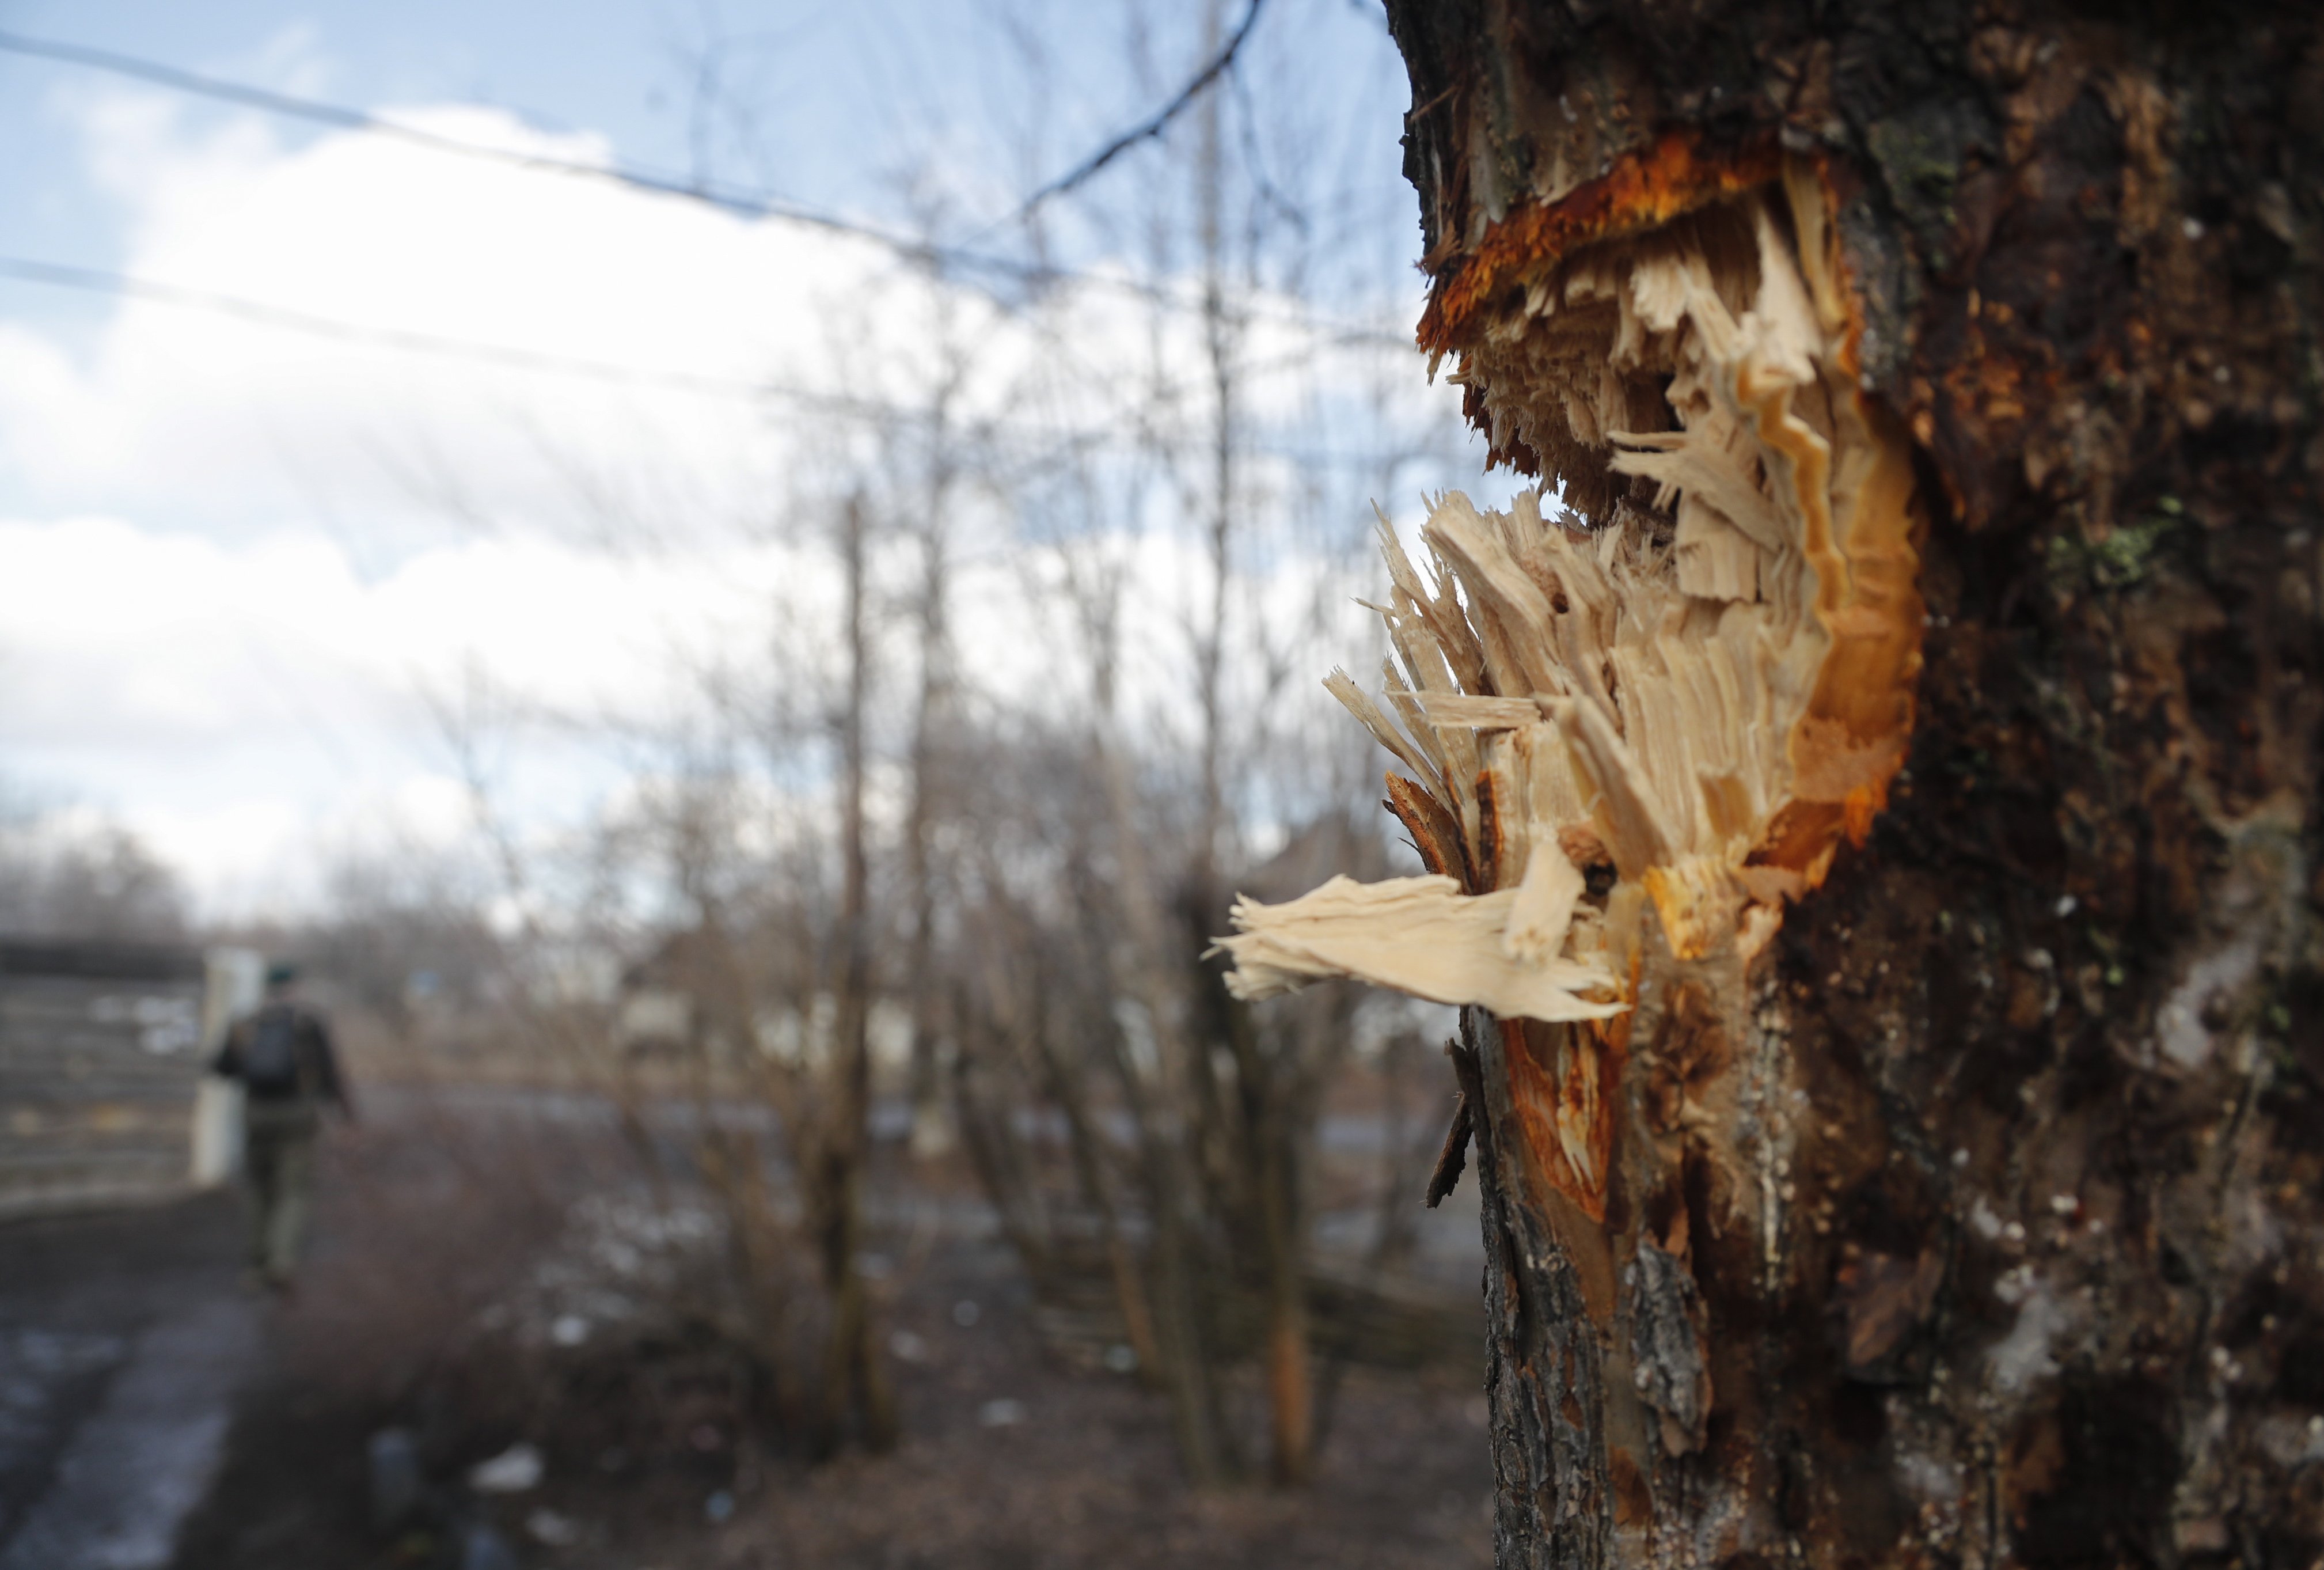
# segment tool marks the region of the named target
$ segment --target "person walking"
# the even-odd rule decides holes
[[[213,1072],[241,1082],[244,1091],[244,1172],[252,1195],[251,1255],[254,1275],[276,1292],[289,1291],[301,1248],[313,1186],[313,1153],[323,1103],[329,1102],[351,1123],[355,1116],[325,1017],[299,996],[297,967],[278,962],[267,972],[265,997],[260,1007],[234,1024],[212,1066]]]

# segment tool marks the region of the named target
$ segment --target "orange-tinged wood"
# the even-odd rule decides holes
[[[1451,353],[1471,343],[1501,291],[1581,245],[1651,229],[1690,211],[1773,182],[1781,173],[1783,153],[1774,139],[1760,139],[1734,152],[1712,150],[1694,133],[1673,130],[1643,152],[1623,156],[1608,174],[1582,185],[1554,204],[1531,204],[1512,212],[1489,230],[1477,247],[1440,272],[1419,324],[1418,343],[1430,355]]]
[[[1408,832],[1425,868],[1432,873],[1453,878],[1470,891],[1477,891],[1469,872],[1457,823],[1438,799],[1422,786],[1399,774],[1390,772],[1386,775],[1387,806]]]

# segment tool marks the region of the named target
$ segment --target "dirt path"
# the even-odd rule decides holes
[[[0,1227],[0,1570],[172,1565],[173,1570],[382,1570],[457,1559],[454,1538],[489,1527],[519,1564],[542,1570],[936,1566],[1385,1570],[1487,1562],[1489,1485],[1474,1369],[1349,1376],[1314,1488],[1291,1495],[1251,1488],[1197,1498],[1180,1485],[1162,1402],[1130,1378],[1062,1361],[1041,1339],[1023,1276],[982,1211],[956,1190],[890,1195],[877,1263],[907,1437],[899,1454],[805,1470],[782,1437],[752,1427],[726,1362],[600,1304],[573,1345],[546,1338],[557,1315],[537,1285],[597,1256],[572,1219],[627,1169],[599,1165],[605,1136],[520,1103],[433,1116],[422,1106],[386,1109],[324,1141],[315,1242],[295,1300],[281,1306],[241,1295],[237,1208],[231,1195],[171,1208]],[[383,1535],[370,1521],[365,1442],[391,1425],[416,1436],[438,1514]],[[547,1466],[535,1487],[479,1499],[458,1486],[468,1467],[519,1440],[539,1446]],[[1261,1429],[1247,1370],[1236,1386],[1248,1431]]]
[[[150,1209],[15,1221],[0,1226],[0,1570],[139,1570],[168,1565],[181,1521],[207,1493],[220,1461],[235,1396],[262,1366],[263,1309],[238,1288],[239,1217],[231,1196],[212,1196]]]

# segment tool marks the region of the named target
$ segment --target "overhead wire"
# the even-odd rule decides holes
[[[627,365],[409,329],[369,326],[222,293],[165,283],[110,271],[0,255],[0,275],[32,282],[120,297],[137,298],[336,340],[628,385],[647,385],[710,396],[758,400],[771,397],[893,414],[893,408],[777,383]]]
[[[0,51],[128,77],[188,95],[213,98],[281,116],[403,142],[432,152],[505,165],[528,171],[605,182],[640,191],[706,204],[742,216],[776,218],[866,238],[923,258],[945,256],[942,248],[852,219],[765,197],[638,168],[492,145],[444,134],[357,109],[208,76],[116,51],[0,30]],[[1004,258],[966,258],[1009,266]]]
[[[355,108],[198,73],[119,51],[0,29],[0,52],[121,76],[174,91],[346,131],[391,139],[436,153],[496,164],[530,173],[600,182],[635,193],[704,205],[736,216],[790,223],[872,242],[918,264],[950,267],[963,274],[1002,275],[1031,289],[1074,282],[1123,292],[1172,309],[1199,313],[1204,302],[1159,284],[1110,272],[1031,262],[905,235],[862,220],[710,181],[679,177],[636,166],[493,145],[438,133]],[[1252,313],[1326,333],[1342,342],[1378,341],[1412,348],[1408,337],[1367,324],[1336,320],[1309,311],[1261,309]],[[1160,127],[1141,128],[1098,155],[1098,164]],[[1187,91],[1186,97],[1232,61],[1231,46]],[[1254,3],[1232,41],[1237,47],[1258,15]],[[1067,185],[1084,180],[1095,167],[1084,167],[1066,178]],[[1055,192],[1047,189],[1028,204],[1027,211]]]
[[[612,386],[649,388],[754,403],[771,400],[876,421],[908,420],[925,417],[925,410],[910,405],[764,380],[717,376],[619,364],[417,330],[372,326],[219,292],[180,286],[115,272],[0,254],[0,277],[112,297],[134,299],[332,341],[533,373],[566,376]],[[1060,439],[1067,448],[1107,444],[1120,435],[1102,427],[1095,430],[1063,432]],[[1355,455],[1318,455],[1314,460],[1336,466]]]

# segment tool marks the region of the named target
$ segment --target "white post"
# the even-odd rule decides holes
[[[236,1082],[206,1071],[198,1083],[193,1107],[190,1145],[190,1180],[198,1188],[214,1188],[233,1178],[239,1166],[242,1144],[243,1087]],[[264,959],[255,949],[220,947],[205,952],[206,984],[199,1050],[205,1064],[219,1049],[233,1021],[256,1007],[263,995]]]

